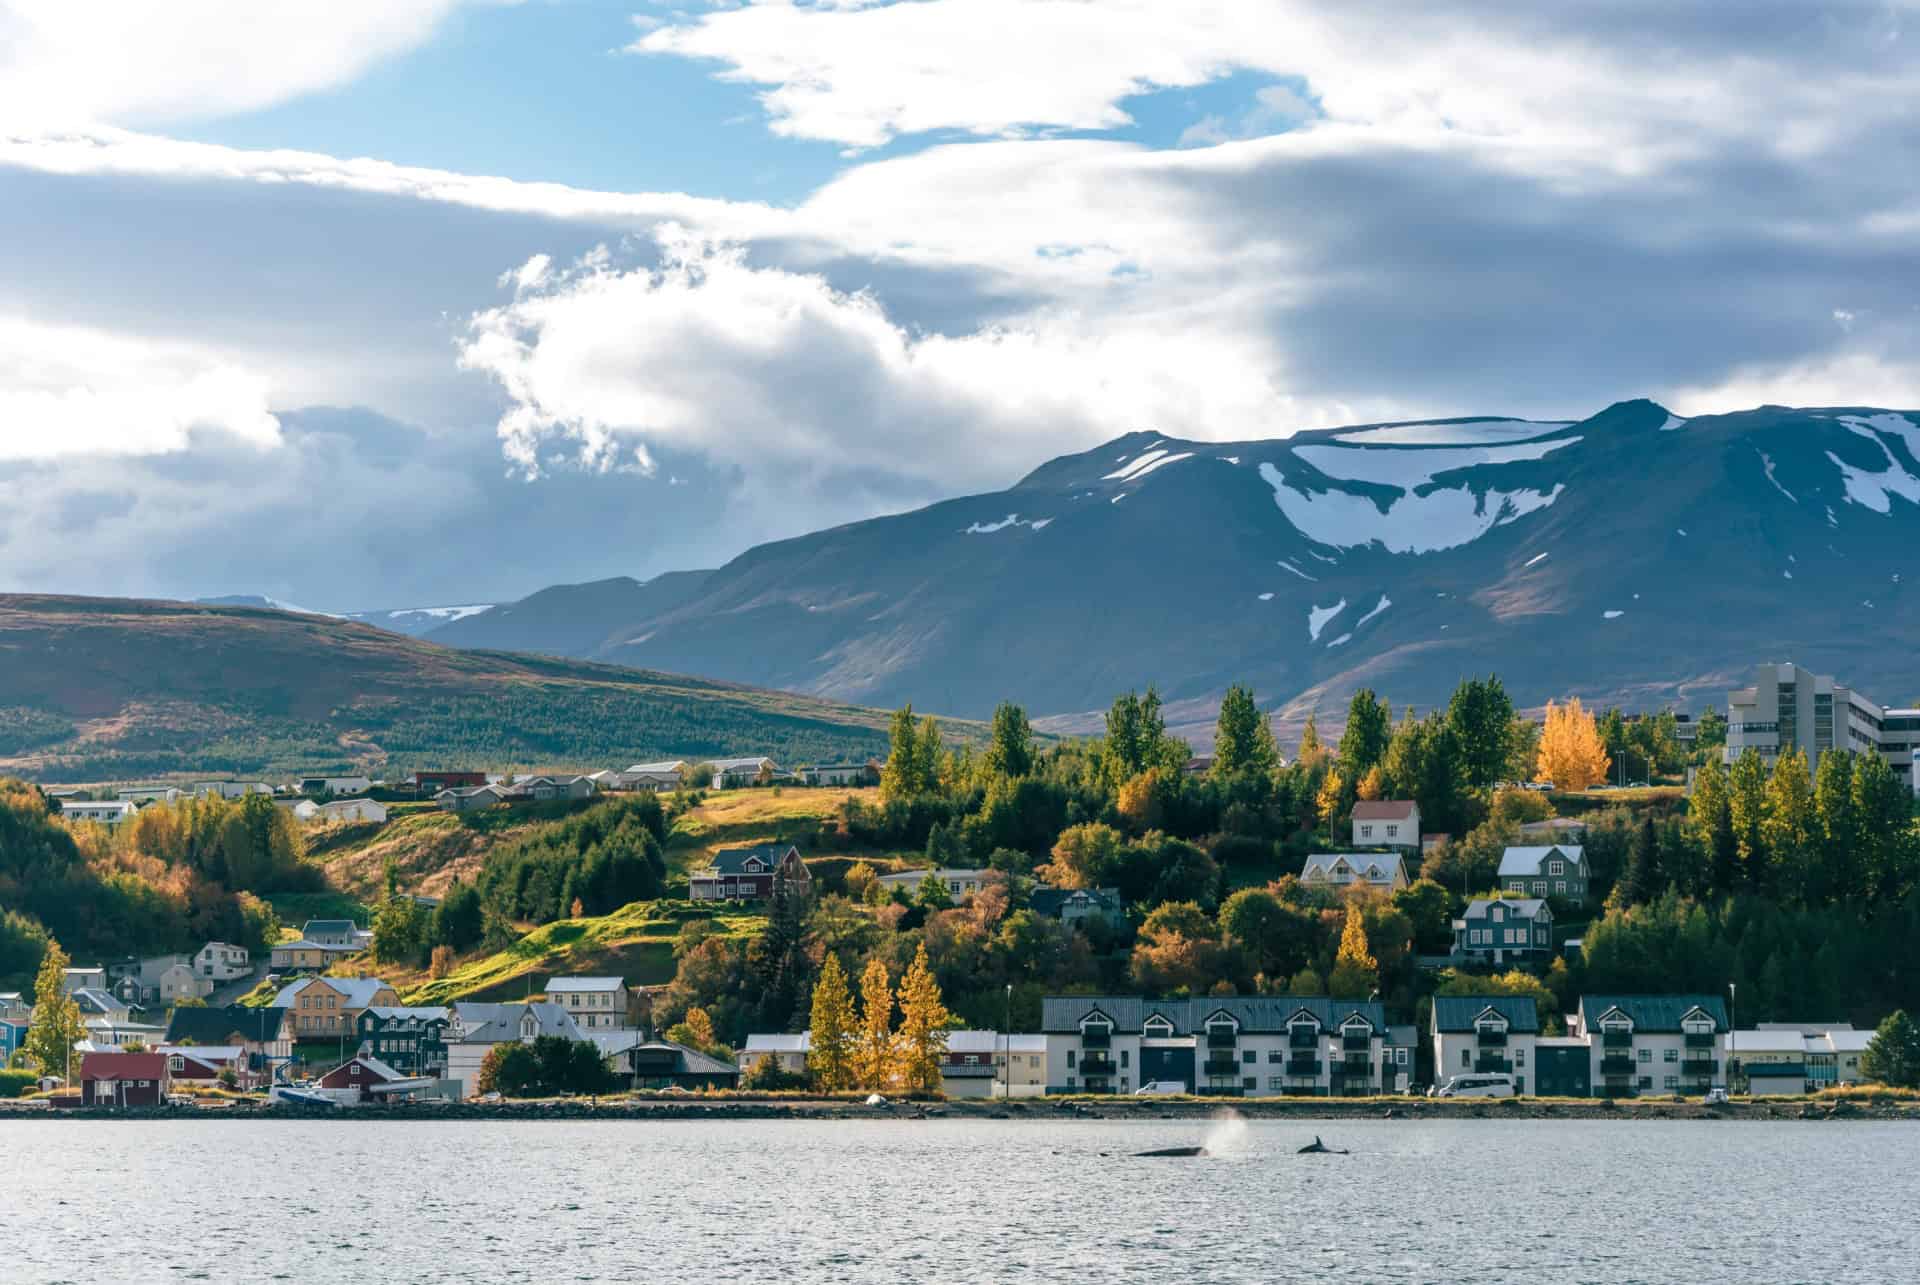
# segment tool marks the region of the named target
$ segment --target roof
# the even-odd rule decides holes
[[[1404,878],[1404,857],[1397,853],[1318,853],[1307,856],[1302,868],[1302,877],[1316,869],[1330,878],[1334,864],[1343,861],[1369,882],[1388,883],[1395,881],[1396,871]]]
[[[158,1081],[167,1076],[166,1056],[158,1053],[88,1052],[83,1058],[80,1073],[81,1079],[142,1079]]]
[[[773,759],[762,756],[710,760],[708,765],[717,772],[737,771],[749,768],[757,769],[764,766],[773,764]]]
[[[1067,889],[1039,886],[1033,889],[1029,897],[1029,907],[1036,914],[1048,917],[1058,916],[1066,903],[1077,897],[1084,897],[1097,903],[1104,911],[1118,913],[1123,905],[1117,889],[1106,888],[1096,889]]]
[[[372,1006],[380,990],[391,989],[385,981],[376,977],[328,977],[303,978],[290,984],[279,992],[274,1001],[276,1006],[287,1008],[294,1007],[294,1000],[302,990],[310,986],[323,983],[340,992],[345,998],[348,1007],[365,1008]]]
[[[176,1007],[172,1012],[165,1035],[169,1043],[179,1043],[190,1040],[197,1044],[222,1045],[235,1034],[247,1042],[264,1044],[278,1039],[287,1014],[285,1007],[229,1005],[223,1008]]]
[[[919,883],[929,876],[942,880],[981,880],[989,873],[989,869],[936,867],[912,869],[880,875],[877,881],[881,883]]]
[[[712,855],[708,868],[721,875],[735,875],[743,873],[743,867],[749,858],[755,857],[770,867],[777,866],[789,851],[798,851],[792,843],[774,843],[742,848],[721,849]]]
[[[687,762],[680,760],[634,764],[624,770],[629,774],[662,774],[677,773],[686,769]]]
[[[1556,849],[1567,859],[1578,862],[1584,860],[1582,845],[1574,844],[1536,846],[1510,846],[1504,849],[1498,873],[1500,876],[1519,875],[1539,875],[1541,863]]]
[[[1758,1030],[1741,1030],[1733,1033],[1730,1039],[1731,1046],[1741,1054],[1766,1053],[1790,1053],[1798,1055],[1806,1051],[1808,1037],[1798,1031]]]
[[[166,1044],[157,1047],[152,1051],[168,1056],[183,1056],[211,1064],[221,1062],[238,1061],[246,1056],[246,1049],[236,1045],[186,1045]]]
[[[98,988],[84,987],[74,990],[70,995],[83,1013],[103,1014],[126,1011],[131,1007],[106,991]]]
[[[742,1052],[749,1054],[781,1054],[806,1053],[810,1051],[810,1031],[796,1034],[786,1033],[750,1034]]]
[[[533,1002],[520,1006],[521,1012],[514,1015],[515,1030],[528,1012],[535,1018],[536,1036],[560,1036],[574,1041],[583,1038],[581,1030],[570,1014],[557,1004],[542,1002]]]
[[[1601,1016],[1615,1006],[1627,1014],[1637,1033],[1680,1033],[1682,1016],[1698,1006],[1714,1019],[1716,1032],[1724,1032],[1728,1027],[1726,1011],[1722,999],[1718,995],[1681,994],[1677,995],[1581,995],[1579,1008],[1582,1028],[1590,1031],[1597,1028]]]
[[[404,1020],[411,1019],[422,1021],[448,1021],[450,1016],[450,1010],[443,1006],[372,1006],[365,1011],[372,1014],[384,1021]]]
[[[582,993],[617,992],[624,989],[625,983],[622,977],[557,977],[550,980],[544,988],[546,993]]]
[[[648,1052],[671,1051],[676,1055],[681,1074],[723,1077],[738,1077],[739,1068],[730,1063],[712,1057],[695,1049],[662,1039],[642,1040],[634,1045],[628,1052]]]
[[[972,1054],[999,1053],[1009,1051],[1016,1053],[1046,1052],[1045,1036],[1041,1034],[1004,1033],[991,1030],[956,1030],[947,1032],[947,1049],[949,1053]]]
[[[1408,800],[1365,800],[1354,803],[1352,818],[1356,821],[1389,821],[1410,820],[1417,808],[1416,802]]]
[[[1539,898],[1475,898],[1468,905],[1463,913],[1465,919],[1487,918],[1490,907],[1497,904],[1512,908],[1519,916],[1531,919],[1537,917],[1547,906],[1547,901]]]
[[[1157,1014],[1167,1018],[1177,1034],[1190,1034],[1203,1028],[1209,1016],[1222,1010],[1235,1018],[1245,1032],[1285,1032],[1292,1016],[1304,1010],[1323,1027],[1335,1027],[1356,1013],[1384,1034],[1388,1026],[1383,1005],[1375,1001],[1337,1000],[1322,996],[1208,997],[1185,999],[1158,999],[1128,996],[1046,996],[1043,1001],[1042,1030],[1049,1033],[1071,1033],[1078,1030],[1083,1017],[1096,1010],[1112,1018],[1116,1033],[1138,1033],[1149,1016]]]
[[[1860,1053],[1865,1052],[1876,1036],[1877,1032],[1870,1030],[1835,1029],[1813,1038],[1830,1046],[1835,1053],[1845,1052]]]
[[[354,943],[324,943],[303,939],[298,941],[276,943],[271,949],[275,951],[307,950],[325,952],[330,951],[349,954],[361,951],[364,947]]]
[[[397,1069],[377,1058],[365,1054],[351,1058],[328,1071],[326,1075],[331,1075],[343,1067],[358,1063],[374,1073],[377,1078],[384,1081],[393,1081],[407,1079]]]
[[[303,936],[310,936],[316,933],[345,933],[350,935],[357,926],[352,919],[314,919],[306,921],[302,929]]]
[[[1478,1017],[1491,1007],[1506,1019],[1512,1032],[1537,1033],[1540,1029],[1537,1004],[1533,996],[1489,995],[1435,995],[1432,999],[1434,1028],[1443,1033],[1469,1033],[1475,1030]]]
[[[1388,1028],[1387,1044],[1398,1047],[1416,1047],[1420,1041],[1417,1027],[1410,1024],[1393,1024]]]

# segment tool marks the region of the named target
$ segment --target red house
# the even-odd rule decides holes
[[[431,1083],[429,1079],[403,1076],[393,1067],[373,1057],[361,1055],[326,1072],[318,1081],[319,1087],[331,1090],[355,1090],[361,1102],[371,1097],[411,1091]]]
[[[166,1056],[156,1053],[93,1052],[84,1055],[80,1071],[82,1104],[91,1107],[140,1107],[161,1105],[171,1086]]]
[[[486,772],[480,771],[427,771],[415,773],[413,779],[415,793],[426,798],[446,789],[476,788],[487,784]]]
[[[726,849],[716,852],[708,866],[691,874],[689,880],[689,900],[765,900],[771,898],[777,877],[785,880],[789,891],[804,897],[810,889],[810,875],[795,846],[790,844],[767,844],[748,848]]]

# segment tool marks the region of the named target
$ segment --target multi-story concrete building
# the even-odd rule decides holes
[[[1756,669],[1754,686],[1730,692],[1725,760],[1731,764],[1745,749],[1753,748],[1770,767],[1780,753],[1800,749],[1812,767],[1828,748],[1879,754],[1908,789],[1914,788],[1914,748],[1920,741],[1920,709],[1884,707],[1827,676],[1817,675],[1793,663],[1767,663]]]
[[[1536,1000],[1530,996],[1460,996],[1438,995],[1433,997],[1431,1021],[1436,1085],[1458,1075],[1496,1072],[1514,1075],[1516,1093],[1526,1093],[1535,1058],[1535,1045],[1540,1029]]]
[[[608,976],[582,976],[578,977],[554,977],[546,985],[543,996],[547,1003],[560,1005],[582,1030],[630,1030],[634,1025],[629,1016],[629,992],[623,978]]]
[[[1383,1092],[1382,1073],[1398,1078],[1385,1064],[1389,1027],[1381,1004],[1316,997],[1215,997],[1160,999],[1120,996],[1069,996],[1044,999],[1042,1026],[1046,1038],[1049,1093],[1130,1093],[1146,1083],[1180,1083],[1197,1093],[1216,1096],[1363,1095]]]
[[[1725,1082],[1721,1051],[1729,1026],[1723,1000],[1712,995],[1582,995],[1577,1013],[1570,1017],[1570,1034],[1587,1040],[1591,1067],[1590,1083],[1601,1096],[1634,1096],[1640,1094],[1700,1094]]]

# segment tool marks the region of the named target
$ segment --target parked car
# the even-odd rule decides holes
[[[1707,1105],[1726,1104],[1729,1100],[1726,1088],[1716,1087],[1708,1090],[1703,1100]]]
[[[1439,1098],[1506,1098],[1515,1096],[1515,1082],[1512,1074],[1500,1073],[1481,1073],[1456,1076],[1432,1090],[1432,1096]]]
[[[1184,1082],[1155,1080],[1144,1084],[1134,1091],[1134,1096],[1183,1095],[1190,1091]]]

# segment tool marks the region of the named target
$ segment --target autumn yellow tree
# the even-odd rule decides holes
[[[1357,902],[1348,906],[1334,968],[1328,982],[1330,994],[1337,998],[1364,999],[1378,985],[1378,964],[1371,953],[1363,922],[1362,908]]]
[[[836,955],[828,950],[813,991],[810,1024],[811,1037],[807,1065],[816,1088],[826,1092],[842,1091],[853,1087],[856,1019],[853,1002],[845,974]]]
[[[719,1045],[711,1018],[705,1009],[697,1006],[689,1009],[682,1021],[668,1030],[667,1037],[669,1041],[705,1052]]]
[[[1376,764],[1368,769],[1359,782],[1356,793],[1358,799],[1371,801],[1383,798],[1385,793],[1385,779],[1380,766]]]
[[[1331,827],[1342,813],[1350,807],[1342,774],[1337,770],[1328,770],[1316,797],[1316,807],[1321,822]]]
[[[922,943],[900,984],[901,1025],[898,1035],[898,1075],[905,1092],[916,1094],[935,1094],[942,1090],[942,1069],[947,1047],[947,1027],[950,1017],[937,982],[930,969],[926,947]]]
[[[1578,698],[1572,698],[1564,705],[1549,703],[1539,745],[1537,772],[1561,790],[1584,790],[1605,779],[1611,762],[1592,713],[1583,709]]]
[[[890,974],[885,962],[875,957],[867,965],[861,977],[863,1023],[854,1052],[853,1066],[860,1087],[871,1090],[883,1090],[892,1087],[896,1069],[896,1049],[892,1029],[893,998]]]

